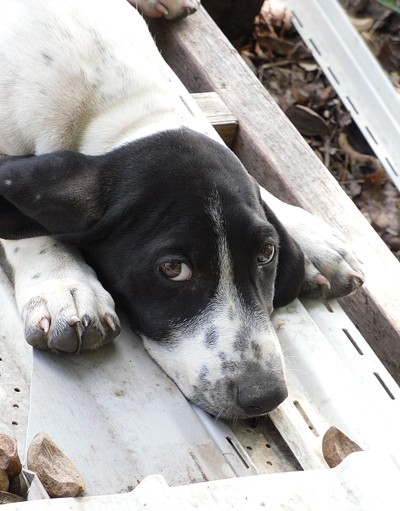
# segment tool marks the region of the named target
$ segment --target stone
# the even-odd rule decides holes
[[[36,473],[50,497],[74,497],[80,494],[84,491],[85,487],[84,481],[76,468],[72,462],[55,443],[48,435],[42,432],[35,436],[29,447],[27,457],[27,463],[28,469]]]
[[[9,479],[7,474],[5,471],[5,470],[0,469],[0,491],[8,491],[9,487]]]
[[[336,467],[338,465],[351,453],[362,451],[362,448],[336,427],[330,427],[325,434],[322,441],[322,449],[325,460],[330,468]]]
[[[22,468],[18,453],[17,442],[15,438],[9,435],[5,434],[0,434],[0,469],[5,471],[9,477],[13,477],[18,475],[21,472]]]

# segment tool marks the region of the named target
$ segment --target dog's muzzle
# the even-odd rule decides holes
[[[265,414],[272,411],[286,399],[288,395],[287,387],[284,378],[280,378],[270,377],[261,367],[253,369],[251,372],[246,372],[240,382],[234,385],[234,399],[235,403],[240,409],[244,411],[247,416],[257,416]]]

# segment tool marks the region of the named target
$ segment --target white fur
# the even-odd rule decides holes
[[[0,153],[11,155],[45,153],[61,149],[72,149],[87,154],[104,153],[128,141],[163,129],[174,128],[184,124],[196,130],[198,125],[171,84],[171,71],[159,53],[143,19],[125,0],[71,0],[65,1],[43,0],[3,0],[0,21],[0,48],[6,48],[0,55]],[[25,331],[31,331],[42,316],[50,321],[49,345],[51,345],[52,330],[63,310],[80,318],[80,311],[84,309],[97,325],[101,325],[106,314],[115,318],[114,303],[111,297],[100,285],[94,273],[72,249],[49,238],[39,238],[15,242],[2,241],[7,257],[15,276],[17,305],[25,323]],[[45,309],[38,307],[36,313],[26,317],[24,311],[27,303],[39,295],[47,305]],[[71,290],[78,288],[81,292],[77,303],[71,303]],[[181,0],[167,0],[175,10],[182,5]],[[44,246],[48,248],[46,257],[42,256]],[[31,279],[36,274],[41,274],[40,280]],[[145,8],[148,2],[142,1],[140,7]]]
[[[168,127],[177,127],[181,121],[189,125],[191,117],[170,84],[170,70],[158,51],[141,16],[124,0],[69,0],[65,2],[55,2],[51,0],[38,0],[32,3],[26,0],[3,0],[3,12],[13,13],[15,19],[0,21],[0,48],[8,48],[1,56],[0,93],[0,152],[8,155],[34,153],[38,154],[61,149],[78,150],[86,154],[104,153],[119,145],[126,139],[133,140],[139,131],[158,124]],[[118,54],[118,62],[113,56]]]

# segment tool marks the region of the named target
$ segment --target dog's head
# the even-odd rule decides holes
[[[66,151],[32,157],[11,157],[0,160],[0,237],[13,239],[47,234],[79,246],[113,296],[124,305],[133,329],[140,334],[149,353],[178,385],[187,398],[211,413],[226,417],[259,415],[275,408],[287,395],[281,350],[270,320],[273,307],[288,303],[297,296],[304,277],[304,265],[302,253],[273,214],[261,200],[258,187],[231,151],[203,135],[183,129],[158,134],[130,143],[108,154],[94,157]]]

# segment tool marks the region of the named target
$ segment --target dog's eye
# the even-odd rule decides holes
[[[189,266],[185,263],[178,260],[172,260],[163,263],[160,267],[160,271],[169,279],[175,281],[185,281],[190,279],[192,275],[192,272]]]
[[[275,246],[271,244],[266,244],[258,254],[257,257],[257,262],[259,266],[263,266],[269,264],[273,259],[275,255],[276,249],[275,251]]]

